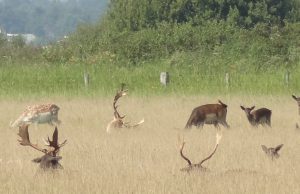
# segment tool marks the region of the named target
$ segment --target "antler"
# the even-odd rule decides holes
[[[58,153],[59,149],[65,145],[67,141],[68,140],[64,140],[64,142],[60,144],[58,142],[58,130],[56,126],[55,129],[53,133],[52,140],[52,142],[49,138],[49,136],[47,142],[47,146],[54,148],[53,152],[53,156],[56,156],[56,153]]]
[[[213,151],[209,156],[202,160],[199,164],[200,166],[206,161],[210,159],[215,153],[218,147],[220,141],[222,137],[222,134],[217,133],[216,136],[216,143],[215,147]]]
[[[33,148],[46,154],[48,153],[48,150],[47,149],[43,149],[41,148],[36,144],[32,144],[30,141],[28,130],[28,125],[23,125],[19,127],[19,132],[18,134],[21,138],[21,140],[17,140],[20,142],[20,145],[27,146],[29,146]]]
[[[123,123],[123,125],[127,128],[133,128],[138,126],[142,124],[142,122],[143,124],[145,120],[143,118],[142,120],[135,124],[131,125],[130,122]]]
[[[186,142],[182,142],[180,150],[180,154],[183,159],[187,161],[188,165],[188,166],[192,166],[192,164],[190,160],[183,154],[183,150],[185,143]]]
[[[202,166],[203,163],[211,158],[215,153],[218,147],[220,141],[222,137],[222,134],[217,133],[216,136],[216,144],[214,149],[212,153],[207,157],[198,163],[197,164],[193,164],[183,153],[183,147],[184,149],[185,142],[183,141],[180,148],[180,154],[183,159],[187,161],[188,165],[187,167],[181,169],[181,171],[185,171],[189,172],[194,169],[202,170],[203,171],[207,170],[206,168]]]
[[[117,110],[118,106],[116,104],[119,98],[122,98],[120,97],[124,96],[128,94],[126,92],[129,90],[124,90],[125,85],[123,82],[121,85],[121,90],[117,92],[114,98],[113,106],[114,110],[114,115],[116,119],[122,119],[126,116],[124,115],[125,116],[120,116],[120,115]]]

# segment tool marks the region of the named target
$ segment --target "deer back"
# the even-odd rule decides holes
[[[204,105],[197,107],[192,111],[196,113],[197,113],[198,116],[202,116],[204,117],[210,114],[214,114],[218,117],[226,116],[227,110],[227,106],[225,106],[221,104],[207,104],[205,105]]]
[[[251,112],[251,116],[252,114],[254,119],[259,119],[265,117],[270,117],[271,115],[271,110],[270,110],[266,108],[262,108],[255,110]]]

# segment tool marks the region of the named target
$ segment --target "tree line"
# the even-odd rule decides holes
[[[178,55],[195,65],[204,66],[217,58],[227,68],[231,68],[232,64],[240,60],[242,66],[244,62],[251,68],[260,71],[265,68],[271,68],[275,69],[279,67],[290,68],[299,65],[300,26],[300,0],[295,0],[110,0],[106,14],[95,24],[83,24],[78,26],[76,31],[70,34],[69,38],[63,42],[52,44],[41,51],[43,59],[51,63],[81,63],[84,59],[84,63],[95,63],[106,60],[110,63],[121,65],[139,65],[148,60],[174,59],[179,60]],[[234,68],[239,69],[236,65]]]

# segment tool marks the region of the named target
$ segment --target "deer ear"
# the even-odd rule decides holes
[[[246,109],[242,106],[240,106],[242,110],[244,110]]]
[[[296,100],[297,100],[297,97],[294,95],[291,96]]]
[[[253,110],[255,107],[256,106],[253,106],[249,109]]]

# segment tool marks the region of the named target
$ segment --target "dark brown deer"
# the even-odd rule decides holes
[[[183,149],[185,144],[185,142],[183,141],[180,148],[180,154],[183,159],[187,161],[188,165],[188,166],[181,169],[181,171],[189,172],[194,170],[199,171],[208,171],[208,169],[207,168],[202,166],[203,163],[211,158],[215,153],[218,147],[220,140],[222,137],[223,136],[219,133],[217,133],[216,136],[216,143],[213,152],[207,157],[202,160],[198,163],[193,164],[183,153]]]
[[[245,112],[246,116],[247,117],[250,124],[255,127],[258,127],[259,124],[263,125],[261,126],[269,125],[267,126],[271,127],[271,114],[272,114],[271,110],[270,110],[266,108],[261,108],[253,111],[253,109],[256,107],[254,106],[250,107],[252,108],[246,108],[242,106],[240,106],[243,111]]]
[[[197,128],[201,127],[202,128],[204,124],[213,124],[215,127],[219,128],[219,124],[223,125],[224,127],[229,128],[229,126],[226,121],[227,109],[227,105],[222,102],[218,99],[219,104],[208,104],[204,105],[194,108],[185,127],[186,128],[191,128],[194,124]]]
[[[298,105],[298,113],[300,116],[300,97],[296,97],[295,95],[292,95],[293,99],[295,99]]]
[[[52,141],[51,141],[48,136],[47,145],[48,149],[44,149],[40,147],[36,144],[32,144],[30,141],[28,130],[28,125],[23,125],[19,127],[19,132],[18,134],[21,138],[21,140],[18,140],[22,146],[29,146],[45,154],[41,157],[33,159],[32,161],[36,163],[40,163],[40,167],[44,170],[51,169],[62,169],[62,165],[58,162],[63,158],[60,156],[58,156],[58,151],[59,153],[60,148],[66,144],[67,140],[60,144],[58,142],[58,130],[56,126],[53,134]]]
[[[282,148],[283,144],[282,144],[280,145],[279,145],[274,148],[270,147],[271,148],[268,148],[264,145],[262,145],[262,148],[263,150],[267,155],[269,157],[273,160],[275,157],[276,159],[279,158],[280,154],[279,156],[278,151]]]
[[[125,84],[122,84],[121,86],[121,90],[119,90],[116,94],[114,98],[113,105],[114,113],[114,117],[112,121],[108,124],[106,129],[108,134],[109,133],[110,133],[112,128],[123,128],[123,127],[127,128],[131,128],[136,127],[143,123],[144,121],[144,119],[143,118],[140,122],[136,123],[138,124],[130,125],[130,122],[124,122],[125,115],[121,117],[117,109],[118,107],[116,104],[119,99],[123,96],[127,95],[127,93],[125,93],[129,90],[124,90]]]

